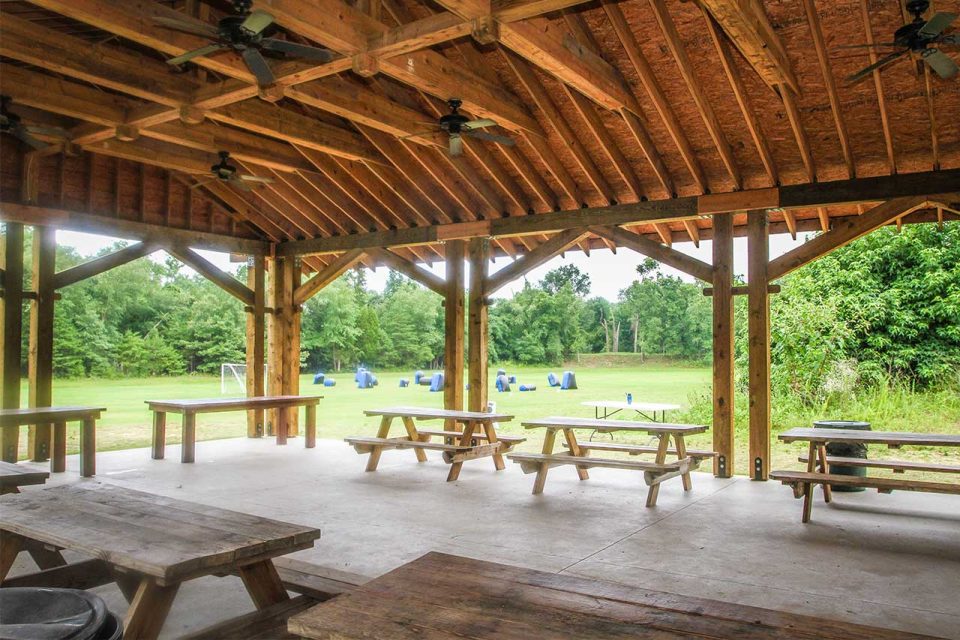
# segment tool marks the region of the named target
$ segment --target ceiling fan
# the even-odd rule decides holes
[[[205,179],[198,182],[189,188],[195,189],[213,182],[218,181],[226,183],[236,187],[242,190],[249,191],[258,184],[269,184],[274,181],[270,178],[244,174],[238,174],[238,169],[229,163],[230,157],[230,153],[226,151],[221,151],[218,153],[220,161],[210,167],[211,177]]]
[[[462,105],[462,101],[456,98],[452,98],[447,101],[452,113],[440,117],[437,122],[423,123],[440,129],[449,135],[449,155],[454,156],[461,156],[463,151],[462,136],[467,136],[512,147],[516,142],[509,137],[490,133],[478,130],[480,129],[497,125],[496,121],[487,118],[472,120],[460,113],[459,109]],[[423,134],[413,134],[404,138],[416,137]]]
[[[0,96],[0,132],[10,134],[36,150],[47,148],[49,144],[36,138],[31,134],[36,134],[58,138],[67,139],[69,134],[62,129],[53,127],[31,126],[23,124],[21,117],[9,111],[9,106],[13,100],[8,96]]]
[[[909,0],[906,6],[907,10],[914,15],[914,20],[901,27],[894,33],[893,42],[844,46],[838,48],[877,48],[884,49],[895,48],[896,50],[882,57],[874,63],[847,77],[848,82],[855,83],[867,77],[875,70],[885,66],[912,52],[919,54],[921,58],[940,78],[947,79],[954,77],[960,70],[960,66],[939,48],[945,46],[960,46],[960,34],[944,34],[945,30],[957,19],[958,14],[943,12],[937,13],[928,21],[922,17],[929,7],[929,0]]]
[[[234,0],[233,4],[236,14],[222,18],[216,26],[198,20],[161,17],[154,17],[154,22],[163,27],[211,39],[213,43],[167,60],[170,65],[179,66],[198,57],[206,56],[224,50],[231,49],[239,53],[260,86],[273,84],[275,78],[262,51],[281,53],[321,63],[328,62],[334,57],[332,52],[326,49],[304,45],[263,35],[274,23],[274,16],[263,10],[251,10],[253,0]]]

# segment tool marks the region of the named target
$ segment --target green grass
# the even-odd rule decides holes
[[[517,375],[519,382],[537,384],[536,392],[496,393],[492,381],[496,366],[491,367],[491,395],[499,411],[516,415],[515,421],[500,426],[505,433],[523,433],[520,421],[549,415],[592,416],[594,409],[580,405],[582,401],[607,399],[622,400],[629,391],[636,401],[676,403],[683,409],[668,414],[669,421],[711,424],[710,367],[652,363],[614,368],[576,366],[578,391],[561,391],[546,387],[547,372],[561,373],[561,368],[507,367],[509,373]],[[98,424],[98,451],[150,446],[151,418],[144,400],[221,397],[219,377],[185,376],[172,378],[55,380],[54,403],[61,405],[98,405],[108,408]],[[874,429],[960,433],[960,395],[950,392],[916,394],[900,389],[888,389],[857,399],[850,399],[814,408],[795,407],[788,401],[774,401],[773,468],[798,468],[797,456],[804,447],[777,442],[775,433],[793,426],[809,426],[813,419],[858,419],[873,422]],[[312,385],[312,375],[301,375],[301,394],[325,396],[318,413],[318,437],[338,439],[351,435],[374,435],[379,419],[364,416],[362,410],[391,405],[442,406],[442,393],[430,393],[427,387],[398,388],[400,377],[412,378],[412,372],[378,372],[379,387],[369,390],[356,389],[351,371],[330,374],[339,382],[333,389]],[[247,428],[243,413],[202,414],[198,419],[198,439],[205,440],[244,436]],[[738,396],[736,406],[736,473],[746,474],[748,462],[747,398]],[[933,449],[895,454],[934,461],[956,456],[956,452]],[[520,448],[533,451],[541,447],[542,433],[536,431],[524,433],[529,440]],[[689,446],[712,449],[712,436],[709,432],[690,439]],[[173,416],[168,428],[168,442],[179,442],[179,417]],[[75,453],[78,447],[76,425],[68,428],[68,451]],[[647,438],[616,435],[617,442],[645,442]],[[243,395],[234,383],[229,395]],[[26,455],[26,438],[22,438],[21,457]]]

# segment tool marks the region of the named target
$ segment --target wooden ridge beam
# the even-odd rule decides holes
[[[387,249],[377,249],[369,252],[370,256],[383,262],[387,267],[400,273],[421,284],[430,290],[442,296],[446,296],[447,285],[443,279],[409,260]]]
[[[66,287],[86,279],[93,277],[142,257],[146,256],[163,247],[157,244],[146,242],[140,242],[118,250],[56,273],[53,280],[53,288],[58,289]]]
[[[317,273],[308,280],[298,286],[294,292],[294,305],[302,305],[314,295],[337,279],[344,273],[360,262],[366,252],[361,249],[354,249],[337,256],[329,265]]]
[[[249,255],[263,255],[269,252],[269,244],[263,241],[170,227],[61,209],[34,206],[11,202],[0,202],[0,222],[17,222],[30,225],[45,225],[63,229],[139,240],[150,243],[165,244],[174,241],[187,246],[216,251]]]
[[[192,249],[176,243],[168,243],[162,248],[166,251],[225,291],[239,300],[247,306],[254,306],[254,292],[234,276],[222,270]]]
[[[591,232],[614,243],[618,246],[628,248],[661,262],[708,283],[713,283],[713,269],[711,265],[664,245],[655,242],[640,235],[615,226],[616,227],[590,227]]]
[[[581,240],[588,232],[583,229],[574,229],[561,232],[551,237],[528,253],[488,277],[484,287],[485,295],[489,296],[510,282],[543,264]]]

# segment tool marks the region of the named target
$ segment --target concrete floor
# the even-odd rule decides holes
[[[234,439],[198,443],[196,464],[180,464],[178,446],[168,447],[166,461],[151,460],[147,449],[98,453],[96,480],[320,528],[324,534],[313,549],[296,554],[298,558],[374,577],[432,550],[660,590],[960,639],[960,500],[955,496],[901,493],[837,494],[834,504],[815,503],[812,523],[800,524],[801,503],[780,483],[758,483],[742,478],[722,480],[705,473],[694,474],[693,491],[684,495],[678,479],[664,483],[656,509],[644,508],[645,489],[641,475],[620,470],[592,469],[590,481],[580,483],[573,468],[552,469],[543,496],[530,495],[533,480],[512,463],[499,474],[488,459],[465,463],[459,482],[445,483],[447,466],[431,451],[429,463],[417,464],[411,451],[386,452],[376,473],[363,473],[365,460],[342,441],[319,441],[317,449],[305,450],[298,439],[281,448],[267,440]],[[205,578],[182,587],[163,635],[170,638],[253,609],[238,578]],[[100,589],[113,610],[122,613],[127,606],[115,586]],[[51,478],[50,485],[79,481],[75,455],[68,460],[68,472]],[[15,571],[34,570],[29,560],[21,558]]]

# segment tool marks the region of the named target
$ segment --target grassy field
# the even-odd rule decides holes
[[[683,409],[667,414],[670,421],[710,424],[710,369],[706,367],[650,364],[627,367],[577,367],[578,391],[561,391],[546,387],[546,374],[552,370],[559,374],[560,368],[525,368],[511,369],[521,383],[537,384],[537,392],[496,393],[491,380],[491,400],[496,401],[498,411],[514,414],[517,420],[500,426],[505,433],[521,433],[520,421],[549,415],[592,416],[594,409],[580,405],[583,401],[607,399],[622,400],[629,391],[636,401],[678,403]],[[186,376],[171,378],[96,380],[55,380],[54,403],[61,405],[99,405],[107,408],[98,426],[98,450],[108,450],[150,446],[151,419],[144,400],[221,397],[219,377]],[[426,387],[399,388],[398,379],[412,376],[411,372],[378,372],[379,387],[368,390],[357,389],[350,371],[330,375],[339,381],[334,389],[312,385],[312,375],[301,376],[301,393],[324,396],[318,415],[318,437],[339,439],[349,435],[374,435],[378,420],[364,416],[362,410],[398,404],[442,407],[442,393],[430,393]],[[907,394],[892,392],[872,400],[802,411],[774,411],[774,431],[809,423],[819,417],[861,419],[874,422],[874,429],[949,432],[960,433],[960,399],[954,394]],[[205,440],[243,436],[246,432],[245,416],[241,413],[205,414],[198,419],[198,439]],[[737,398],[737,473],[747,473],[747,399]],[[800,448],[773,441],[773,467],[795,468]],[[168,427],[169,442],[179,442],[179,418],[174,415]],[[531,431],[523,449],[531,450],[540,448],[542,433]],[[712,443],[710,432],[691,439],[691,446],[710,448]],[[77,452],[77,428],[71,425],[68,434],[68,451]],[[936,459],[951,452],[929,451],[923,457]],[[229,390],[229,395],[243,395],[236,383]],[[632,441],[626,436],[616,435],[617,441]],[[21,455],[25,455],[25,436],[22,440]]]

